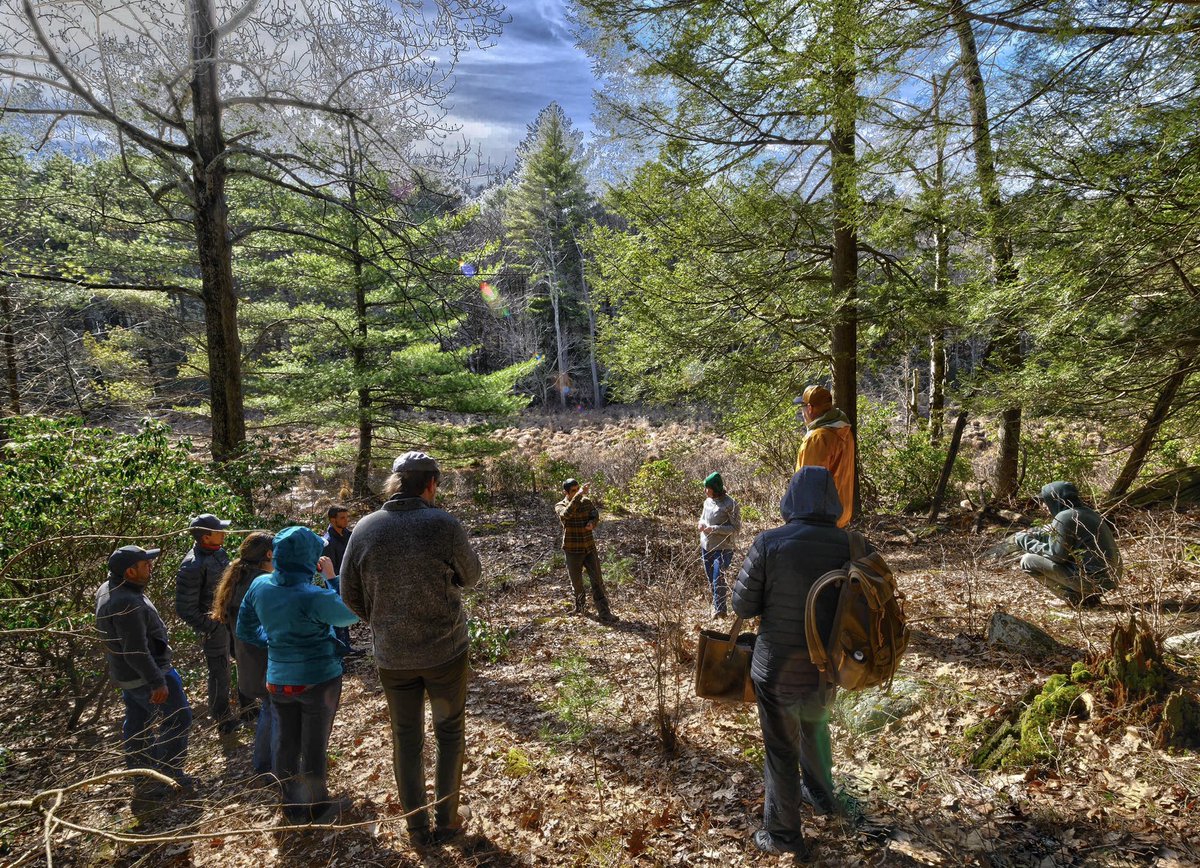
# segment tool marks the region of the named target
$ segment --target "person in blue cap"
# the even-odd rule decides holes
[[[176,613],[195,633],[204,656],[208,673],[207,694],[209,715],[217,722],[220,732],[229,733],[238,727],[239,721],[232,715],[230,697],[231,685],[232,627],[215,619],[210,614],[216,589],[231,560],[222,546],[231,521],[221,519],[209,512],[192,518],[189,528],[194,541],[193,547],[184,558],[177,572],[175,601]],[[250,697],[244,697],[242,705],[246,707],[254,703]]]

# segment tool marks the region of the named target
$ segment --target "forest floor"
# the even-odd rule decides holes
[[[482,476],[461,473],[446,486],[444,504],[464,521],[484,561],[485,581],[471,602],[480,649],[469,691],[464,800],[475,812],[470,832],[460,844],[420,854],[409,845],[396,797],[386,707],[370,657],[349,661],[331,744],[330,790],[353,802],[338,828],[310,832],[281,829],[272,791],[248,789],[250,731],[223,738],[203,720],[202,662],[183,654],[180,664],[198,712],[188,767],[201,781],[195,794],[131,810],[128,784],[114,783],[67,796],[59,816],[105,833],[58,831],[53,844],[55,865],[370,866],[783,865],[791,859],[759,855],[750,841],[762,812],[761,736],[753,706],[715,704],[695,698],[691,685],[696,630],[713,625],[697,556],[694,525],[700,502],[666,503],[653,517],[623,514],[608,502],[598,538],[617,624],[573,615],[550,495],[479,496]],[[1057,757],[1048,764],[996,773],[973,770],[967,727],[1001,715],[1032,686],[1106,650],[1111,629],[1136,614],[1163,635],[1200,629],[1200,571],[1155,555],[1153,541],[1122,538],[1128,569],[1127,581],[1095,610],[1065,608],[1006,564],[985,561],[979,554],[1005,531],[997,527],[976,536],[952,521],[931,530],[919,518],[866,519],[861,527],[897,572],[914,633],[899,676],[920,686],[917,708],[885,728],[859,733],[834,715],[835,780],[863,804],[864,821],[804,815],[815,865],[1200,866],[1200,754],[1157,749],[1151,728],[1131,714],[1107,710],[1056,724]],[[69,733],[29,732],[4,755],[25,758],[2,777],[5,799],[114,767],[121,718],[114,700],[96,722]],[[998,609],[1039,624],[1062,644],[1062,652],[1037,660],[987,647],[985,622]],[[755,532],[775,525],[782,480],[727,472],[731,494],[753,509],[739,547],[743,554]],[[628,451],[655,452],[654,437],[617,438],[597,421],[581,470],[618,466]],[[2,834],[10,864],[45,864],[37,822],[19,822]],[[1165,513],[1144,519],[1167,538],[1196,540],[1200,517]],[[699,473],[723,445],[709,433],[682,432],[709,457],[694,459]],[[30,691],[11,680],[0,687],[0,702],[27,703]],[[1180,680],[1196,689],[1200,667],[1172,659]],[[514,430],[531,456],[547,452],[548,441]],[[357,644],[369,645],[368,627],[353,629]],[[565,461],[581,431],[566,435]]]

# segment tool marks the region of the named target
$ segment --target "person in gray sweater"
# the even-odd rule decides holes
[[[441,476],[437,461],[422,452],[407,452],[395,460],[386,490],[390,497],[383,507],[360,520],[343,556],[340,578],[342,598],[348,607],[371,625],[374,637],[373,651],[391,717],[394,773],[411,840],[420,847],[447,842],[459,835],[470,812],[458,804],[465,747],[465,708],[469,644],[461,592],[477,584],[482,566],[461,522],[434,504]],[[434,828],[430,830],[423,759],[425,696],[429,697],[437,746]]]
[[[698,523],[702,561],[711,591],[711,600],[715,616],[723,618],[726,614],[726,584],[723,574],[730,564],[736,546],[737,534],[741,527],[740,508],[734,499],[726,493],[722,476],[719,472],[712,472],[703,481],[706,497]]]

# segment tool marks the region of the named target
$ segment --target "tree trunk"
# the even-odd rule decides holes
[[[1107,494],[1106,501],[1113,501],[1122,498],[1137,477],[1157,434],[1170,412],[1179,389],[1194,370],[1197,359],[1197,351],[1194,347],[1190,352],[1180,356],[1172,372],[1164,384],[1152,409],[1134,443],[1124,466]]]
[[[987,224],[990,251],[994,271],[993,278],[997,287],[1004,288],[1015,283],[1017,275],[1013,259],[1012,245],[1006,224],[990,134],[990,119],[987,106],[985,87],[975,37],[963,0],[951,0],[950,9],[960,46],[960,60],[969,95],[975,164],[982,205]],[[1016,492],[1020,449],[1021,407],[1015,406],[1004,409],[999,437],[999,455],[994,484],[994,494],[997,499],[1008,499]],[[997,336],[994,356],[1004,370],[1010,370],[1020,363],[1019,330],[1015,329]]]
[[[936,521],[943,502],[948,484],[960,446],[963,433],[967,419],[967,412],[963,409],[958,416],[951,437],[942,471],[940,475],[928,516],[928,521],[932,523]]]
[[[943,336],[939,331],[930,336],[929,432],[930,442],[935,445],[942,440],[945,408],[945,348]]]
[[[834,11],[833,53],[834,59],[831,116],[831,187],[833,206],[833,246],[831,268],[831,290],[839,305],[832,328],[831,345],[834,402],[847,416],[855,431],[857,426],[857,282],[858,273],[856,129],[858,98],[856,87],[856,43],[854,35],[858,23],[856,0],[836,0]],[[856,447],[853,520],[860,511],[860,475],[858,471],[858,451]]]
[[[363,258],[360,251],[360,230],[355,222],[351,242],[353,261],[355,310],[355,338],[351,346],[351,362],[356,384],[358,433],[352,488],[354,498],[363,499],[371,496],[369,481],[373,440],[372,396],[368,381],[367,337],[368,333],[366,289],[363,278]],[[349,194],[352,211],[357,212],[357,190],[352,167]],[[348,164],[354,160],[352,147],[347,148]]]
[[[590,293],[585,273],[585,263],[582,250],[573,234],[572,234],[579,260],[580,278],[583,291],[584,301],[588,316],[589,335],[588,339],[590,370],[593,389],[593,407],[599,409],[603,407],[603,398],[598,373],[595,350],[596,338],[595,313],[590,298]]]
[[[0,339],[3,343],[7,386],[10,408],[13,415],[21,415],[19,383],[19,372],[16,355],[15,330],[12,301],[12,284],[7,284],[0,295]]]
[[[212,454],[218,462],[234,457],[245,440],[240,341],[237,326],[237,302],[232,271],[232,248],[225,188],[227,169],[224,160],[225,144],[221,127],[221,110],[216,61],[218,40],[211,0],[190,0],[193,77],[191,83],[194,117],[194,144],[196,152],[193,167],[195,230],[205,312],[212,424]]]
[[[940,314],[948,308],[950,243],[945,218],[946,207],[945,154],[948,129],[942,118],[940,106],[944,90],[943,80],[935,77],[932,82],[932,109],[936,146],[936,159],[934,169],[934,184],[937,212],[934,224],[934,302]],[[941,441],[944,423],[945,402],[946,356],[943,327],[940,316],[929,336],[929,441],[935,445]]]

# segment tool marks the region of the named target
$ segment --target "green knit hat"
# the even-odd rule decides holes
[[[725,491],[723,479],[719,472],[713,472],[704,479],[703,484],[706,487],[712,488],[717,495],[723,495]]]

